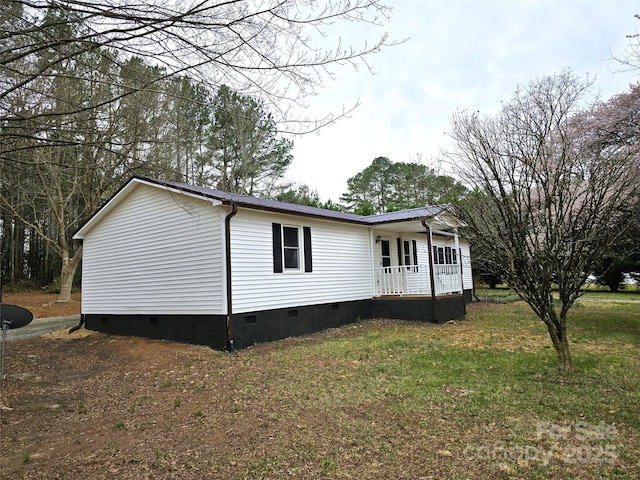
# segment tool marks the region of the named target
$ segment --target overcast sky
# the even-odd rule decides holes
[[[305,184],[318,191],[323,200],[337,200],[347,189],[346,180],[368,166],[376,156],[385,156],[396,162],[421,161],[437,169],[440,148],[449,148],[446,132],[449,128],[449,118],[456,109],[468,109],[490,114],[498,111],[501,101],[510,99],[518,84],[571,67],[575,74],[596,76],[595,86],[604,98],[625,91],[630,83],[638,81],[638,73],[619,73],[620,68],[610,57],[622,52],[628,41],[624,36],[640,30],[640,22],[633,15],[640,12],[640,3],[636,1],[610,0],[538,1],[514,0],[507,1],[387,0],[393,8],[390,20],[383,29],[394,39],[409,38],[401,45],[389,48],[368,58],[368,62],[376,74],[370,74],[367,70],[337,69],[335,82],[328,82],[309,103],[307,115],[320,116],[330,110],[337,111],[359,100],[360,105],[351,116],[319,132],[294,138],[294,160],[287,174],[290,180]],[[371,29],[353,27],[346,35],[353,41],[372,35]],[[441,163],[445,174],[447,166]]]

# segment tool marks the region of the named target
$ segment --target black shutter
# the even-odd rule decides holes
[[[417,266],[418,264],[417,246],[417,242],[416,240],[412,240],[413,254],[413,264]]]
[[[282,233],[281,224],[277,223],[272,223],[273,252],[273,269],[274,273],[283,273],[282,245]]]
[[[304,258],[305,272],[312,272],[312,255],[311,236],[311,232],[310,227],[303,227],[303,236],[304,254]]]
[[[397,249],[398,259],[398,263],[401,267],[403,264],[403,260],[402,243],[400,238],[397,238]]]

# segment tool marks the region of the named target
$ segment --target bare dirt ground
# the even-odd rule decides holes
[[[17,305],[27,309],[32,312],[35,318],[42,318],[72,315],[80,313],[81,305],[80,303],[81,293],[73,293],[70,302],[62,303],[57,302],[58,294],[45,293],[40,291],[15,292],[3,292],[2,297],[2,304],[8,304]]]

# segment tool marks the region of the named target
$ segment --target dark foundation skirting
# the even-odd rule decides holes
[[[363,319],[374,318],[385,318],[433,322],[430,298],[380,298],[276,309],[233,314],[234,347],[240,349],[252,345],[337,327]],[[204,345],[220,350],[227,348],[226,315],[139,315],[83,314],[86,329],[120,335],[130,335]],[[464,295],[438,296],[436,304],[436,323],[464,319],[466,291]]]

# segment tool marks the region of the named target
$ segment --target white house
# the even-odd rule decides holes
[[[460,223],[441,205],[370,216],[363,216],[239,195],[173,182],[136,177],[123,186],[74,236],[84,244],[82,271],[82,318],[88,329],[205,344],[215,348],[242,348],[252,344],[315,331],[366,318],[380,317],[440,322],[465,316],[465,303],[471,300],[472,281],[468,243],[456,235]]]

